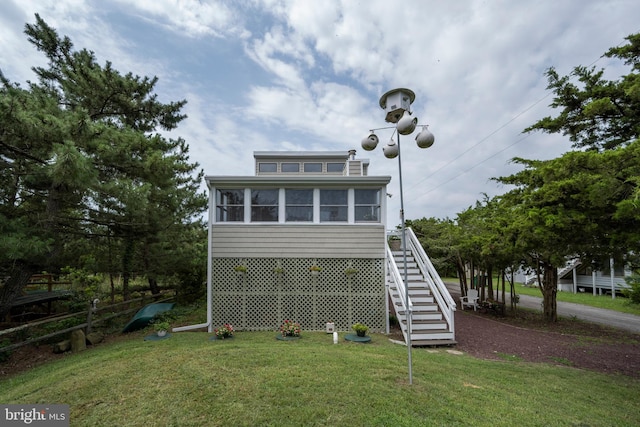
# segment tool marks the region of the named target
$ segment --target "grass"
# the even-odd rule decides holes
[[[142,341],[146,331],[131,334],[123,339],[43,365],[11,378],[0,380],[0,403],[64,403],[70,405],[72,426],[126,425],[131,426],[341,426],[468,426],[513,426],[638,425],[640,382],[631,378],[587,372],[572,368],[521,362],[509,357],[509,362],[488,361],[451,353],[442,348],[435,352],[422,349],[413,349],[413,385],[408,385],[407,348],[390,343],[385,336],[374,334],[371,344],[350,343],[341,339],[338,345],[332,344],[331,336],[320,332],[304,333],[301,340],[289,342],[275,340],[275,332],[239,332],[232,340],[210,341],[208,334],[201,332],[174,333],[170,339],[159,341]]]
[[[557,292],[557,301],[586,305],[594,307],[612,310],[631,314],[640,315],[640,305],[631,303],[629,299],[618,296],[614,299],[609,295],[597,295],[595,296],[591,293],[583,293]],[[536,296],[541,298],[541,291],[536,287],[527,287],[518,283],[514,286],[517,294]]]
[[[629,299],[618,295],[614,300],[610,295],[597,295],[595,296],[591,293],[583,293],[557,292],[557,301],[567,302],[591,306],[593,307],[607,309],[631,314],[640,315],[640,305],[631,303]],[[523,295],[528,295],[542,298],[541,290],[536,287],[529,287],[517,282],[515,288],[516,294]],[[458,278],[445,278],[444,281],[451,283],[458,283]],[[507,295],[509,293],[507,284]]]

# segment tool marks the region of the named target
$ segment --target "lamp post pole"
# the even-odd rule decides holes
[[[403,270],[404,299],[406,319],[406,338],[408,350],[408,362],[409,384],[413,384],[412,367],[412,342],[411,338],[412,320],[412,306],[410,301],[408,277],[407,254],[407,246],[403,190],[402,167],[400,151],[400,135],[409,135],[415,130],[418,120],[411,115],[410,105],[415,99],[414,92],[404,87],[386,92],[379,100],[380,107],[386,111],[385,120],[389,123],[393,123],[398,134],[398,140],[397,145],[393,140],[393,134],[387,146],[383,147],[384,156],[391,159],[398,157],[398,163],[400,199],[400,211],[403,260],[404,265]],[[435,139],[432,133],[428,131],[427,126],[424,126],[415,139],[419,148],[427,148],[433,145]],[[372,129],[369,136],[364,138],[361,143],[364,150],[370,151],[375,149],[379,141],[374,132],[381,129],[390,129],[386,128]]]
[[[407,262],[406,231],[404,207],[403,185],[402,172],[400,138],[400,134],[398,134],[398,160],[399,180],[400,202],[400,211],[403,261],[403,278],[405,293],[405,306],[407,328],[406,337],[407,337],[408,359],[408,372],[409,384],[413,384],[412,365],[412,343],[411,338],[412,316],[412,310],[409,297],[408,269]]]

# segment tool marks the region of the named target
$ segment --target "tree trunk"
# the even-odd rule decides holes
[[[511,308],[515,313],[517,309],[516,295],[515,288],[515,279],[514,270],[512,266],[510,274],[511,279],[510,282],[510,298]]]
[[[155,295],[159,294],[160,292],[160,290],[157,282],[155,278],[153,277],[149,277],[148,280],[149,286],[152,294]]]
[[[134,251],[134,241],[131,239],[127,239],[125,243],[125,247],[123,255],[122,263],[123,271],[123,298],[125,301],[130,299],[129,280],[130,280],[132,260]]]
[[[35,272],[20,263],[14,263],[14,264],[10,271],[8,279],[0,290],[0,321],[2,321],[10,312],[13,301],[19,296],[31,277]]]
[[[458,256],[456,259],[456,268],[459,279],[460,289],[461,295],[463,296],[467,295],[468,286],[467,281],[466,272],[464,264],[461,258]]]
[[[548,263],[543,263],[543,278],[541,284],[541,288],[543,296],[543,317],[545,321],[552,322],[557,322],[557,302],[556,298],[557,294],[557,285],[558,279],[557,268]]]

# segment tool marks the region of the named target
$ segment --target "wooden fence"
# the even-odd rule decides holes
[[[152,302],[163,302],[173,300],[174,296],[168,296],[168,293],[162,293],[158,295],[145,296],[105,306],[97,307],[93,303],[89,303],[88,310],[49,318],[42,320],[29,323],[0,331],[0,339],[11,334],[34,327],[75,317],[85,316],[86,320],[84,323],[71,327],[59,330],[37,337],[32,338],[0,348],[0,354],[26,345],[34,343],[77,330],[84,329],[86,334],[90,333],[94,325],[117,317],[136,312],[147,303]],[[124,306],[125,308],[120,311],[101,317],[96,316],[99,312],[103,312],[107,310],[111,311],[115,308],[120,308]],[[134,308],[130,308],[131,304],[136,304]]]

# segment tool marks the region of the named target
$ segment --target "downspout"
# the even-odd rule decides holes
[[[206,323],[177,327],[172,329],[173,332],[179,332],[208,327],[208,332],[212,332],[212,285],[211,281],[212,275],[212,238],[213,216],[214,209],[213,206],[213,196],[212,198],[213,191],[209,188],[210,193],[209,202],[208,234],[207,272],[207,319]]]

